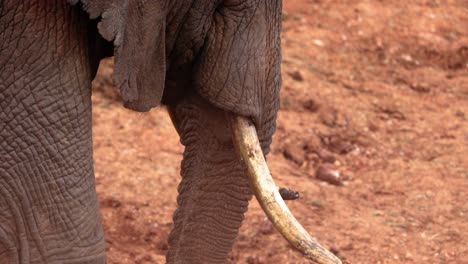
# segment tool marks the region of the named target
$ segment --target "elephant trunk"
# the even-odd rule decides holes
[[[264,210],[275,226],[285,238],[308,258],[318,263],[335,264],[341,261],[317,243],[294,218],[281,198],[270,174],[257,135],[255,126],[246,118],[233,115],[213,106],[198,95],[192,95],[175,105],[169,107],[169,113],[185,147],[181,170],[182,180],[179,186],[178,208],[174,214],[174,227],[169,237],[170,248],[167,257],[168,263],[224,263],[236,237],[253,192]]]
[[[181,141],[185,148],[181,169],[182,180],[179,186],[178,208],[174,214],[174,227],[169,237],[170,248],[167,257],[167,263],[224,263],[231,249],[247,209],[248,203],[252,196],[245,172],[245,167],[240,161],[235,151],[232,140],[227,118],[224,111],[213,106],[197,95],[187,97],[176,105],[168,108],[174,124],[180,135]]]

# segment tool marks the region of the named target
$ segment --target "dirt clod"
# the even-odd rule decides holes
[[[344,155],[349,153],[355,149],[356,147],[351,141],[344,137],[340,135],[325,135],[321,137],[323,145],[329,150],[335,153]],[[326,155],[326,152],[323,154]]]
[[[337,110],[331,107],[325,107],[321,109],[320,114],[320,119],[322,123],[329,127],[334,127],[338,124],[336,123],[337,121],[338,116]]]
[[[293,80],[301,82],[304,81],[304,78],[300,71],[296,70],[297,71],[288,72],[288,74]]]
[[[275,229],[272,223],[269,219],[265,217],[263,223],[262,221],[260,228],[259,226],[259,231],[264,235],[268,235],[273,233]]]
[[[339,171],[336,170],[328,166],[324,166],[322,165],[316,170],[315,177],[320,180],[338,186],[342,186],[343,184]]]
[[[279,192],[283,200],[295,200],[299,198],[299,192],[289,189],[281,187],[280,189],[279,187]]]
[[[285,144],[283,152],[284,157],[287,159],[292,161],[298,165],[302,165],[304,161],[304,151],[303,147],[296,142],[290,142],[286,144]]]
[[[308,99],[304,101],[303,104],[304,109],[311,112],[316,112],[319,108],[319,104],[313,99]]]

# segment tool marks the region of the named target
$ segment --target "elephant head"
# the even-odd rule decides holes
[[[181,169],[182,180],[179,187],[178,208],[174,214],[174,225],[170,235],[167,259],[168,263],[221,263],[225,261],[235,239],[253,192],[269,217],[285,238],[309,258],[320,263],[339,263],[338,259],[314,241],[293,217],[282,200],[268,170],[264,157],[268,154],[279,108],[280,72],[281,54],[280,50],[281,0],[192,0],[188,1],[88,0],[68,0],[73,7],[64,7],[58,2],[44,9],[45,17],[55,18],[55,40],[61,48],[61,42],[78,41],[81,52],[63,51],[59,48],[61,56],[88,56],[89,65],[75,68],[76,75],[84,79],[93,77],[96,62],[113,52],[115,59],[114,81],[124,101],[124,106],[133,110],[144,112],[160,104],[165,104],[185,148]],[[83,111],[76,111],[76,115],[89,120],[89,91],[82,88]],[[65,31],[77,28],[75,37],[61,38],[56,28]],[[91,157],[89,146],[91,136],[89,132],[82,134],[88,145],[80,151]],[[95,204],[92,182],[87,184],[88,202]],[[93,232],[100,233],[99,217],[93,212]],[[50,247],[39,247],[40,256],[47,256]],[[0,257],[2,250],[2,229],[0,224]],[[33,75],[25,74],[29,77],[21,79],[23,86]],[[77,231],[65,238],[76,240]],[[2,55],[0,62],[6,65],[8,58]],[[25,8],[23,16],[27,19],[30,9]],[[59,141],[64,150],[69,141]],[[46,121],[56,116],[49,112]],[[0,26],[8,20],[0,17]],[[60,172],[69,164],[60,164]],[[68,27],[56,25],[65,21]],[[63,72],[58,65],[53,71]],[[88,228],[84,223],[75,228]],[[40,116],[33,120],[40,124]],[[41,228],[51,228],[40,226],[37,232],[41,234]],[[34,39],[33,35],[27,35],[27,39]],[[88,69],[91,74],[81,74]],[[61,138],[56,135],[54,142]],[[90,163],[88,158],[82,163]],[[34,239],[40,241],[41,235]]]

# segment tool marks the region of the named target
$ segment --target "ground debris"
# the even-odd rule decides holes
[[[316,169],[315,177],[320,180],[337,186],[343,186],[343,182],[339,171],[332,168],[333,167],[323,165],[319,166],[317,170]]]
[[[289,76],[294,80],[300,82],[304,81],[304,78],[300,71],[296,70],[295,71],[289,72],[288,73]]]
[[[289,189],[282,187],[280,189],[279,187],[279,192],[283,200],[295,200],[299,198],[300,196],[299,192]]]

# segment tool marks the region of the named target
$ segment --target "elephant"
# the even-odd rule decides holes
[[[173,216],[173,227],[168,239],[169,249],[166,257],[167,263],[224,263],[231,249],[253,193],[278,230],[307,257],[319,263],[340,263],[339,259],[318,244],[293,218],[280,196],[268,170],[264,157],[268,154],[279,108],[279,93],[281,85],[281,56],[280,39],[282,2],[278,0],[149,0],[0,0],[0,263],[106,263],[105,240],[97,200],[93,164],[91,104],[91,84],[101,59],[111,56],[115,57],[114,83],[119,90],[125,107],[142,113],[164,104],[185,148],[181,168],[182,179],[178,189],[177,208]]]

